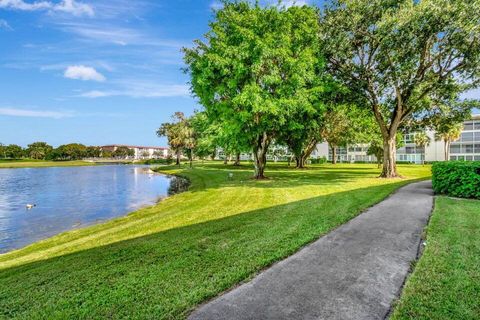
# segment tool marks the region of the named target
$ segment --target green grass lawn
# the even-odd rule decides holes
[[[406,179],[378,179],[379,171],[375,165],[315,165],[306,170],[295,170],[282,165],[270,165],[267,174],[270,180],[256,181],[251,179],[252,169],[246,166],[235,168],[218,164],[207,164],[193,169],[169,167],[162,167],[163,171],[187,176],[193,182],[189,191],[171,197],[152,207],[143,209],[121,218],[83,229],[71,231],[18,250],[0,256],[0,317],[32,319],[39,318],[57,319],[74,318],[135,318],[168,319],[185,318],[196,305],[253,276],[262,269],[283,258],[357,215],[363,210],[380,201],[402,185],[417,179],[424,179],[430,177],[430,166],[399,165],[399,171]],[[227,179],[228,172],[233,172],[233,180]]]
[[[480,200],[458,200],[445,197],[437,197],[435,204],[435,209],[427,230],[427,242],[425,250],[413,273],[407,282],[399,302],[395,309],[391,319],[458,319],[467,320],[480,319]]]
[[[0,168],[24,168],[45,167],[49,167],[72,166],[84,166],[95,165],[94,163],[83,161],[52,161],[38,160],[28,159],[12,160],[8,159],[6,160],[0,159]]]

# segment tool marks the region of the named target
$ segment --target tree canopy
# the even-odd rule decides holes
[[[28,145],[26,151],[26,153],[30,158],[35,159],[44,159],[48,158],[53,149],[53,147],[49,145],[45,142],[35,142],[33,143]]]
[[[367,107],[372,110],[381,132],[384,146],[383,177],[397,177],[395,154],[395,137],[402,124],[410,118],[423,118],[447,100],[458,99],[462,92],[478,85],[480,72],[480,1],[460,0],[456,1],[444,0],[401,0],[397,1],[383,0],[360,1],[356,0],[334,0],[321,15],[321,35],[324,52],[328,62],[329,72],[351,89],[353,95]]]
[[[262,7],[258,4],[251,4],[247,2],[225,2],[223,8],[216,11],[214,21],[210,23],[210,29],[205,36],[205,41],[197,40],[193,48],[185,50],[185,59],[187,70],[191,77],[191,89],[211,118],[217,118],[222,125],[222,132],[229,137],[242,137],[253,150],[255,161],[255,177],[259,179],[263,178],[267,151],[271,142],[288,123],[293,120],[298,110],[307,110],[316,108],[317,93],[323,89],[318,73],[323,67],[323,61],[319,52],[318,23],[318,14],[315,8],[305,6],[301,7],[293,6],[288,8],[276,6]]]

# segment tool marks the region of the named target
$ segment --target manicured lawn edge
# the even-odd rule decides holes
[[[371,206],[381,201],[402,186],[412,182],[428,179],[428,168],[404,166],[403,170],[410,179],[378,180],[378,169],[367,165],[318,165],[306,170],[296,170],[273,165],[268,173],[271,179],[259,182],[251,179],[251,167],[233,168],[229,166],[211,164],[191,170],[185,167],[162,167],[154,169],[164,173],[189,177],[192,183],[188,191],[173,196],[155,206],[143,209],[120,218],[76,232],[69,232],[22,249],[3,259],[10,267],[0,271],[0,277],[7,285],[4,292],[0,291],[7,309],[18,310],[17,316],[26,316],[37,313],[47,317],[52,315],[53,310],[68,318],[87,313],[94,317],[103,317],[115,310],[125,315],[151,314],[162,319],[186,317],[198,305],[251,278],[269,266],[287,257],[353,218]],[[187,218],[209,214],[209,220],[190,221],[175,228],[156,231],[156,225],[177,217],[184,210]],[[126,292],[112,291],[109,287],[99,286],[103,279],[120,283]],[[82,245],[83,238],[96,239],[95,247]],[[155,231],[137,233],[139,222]],[[140,307],[133,303],[135,299],[155,300]],[[71,294],[83,301],[81,305],[70,303]],[[117,298],[100,303],[105,297],[120,294]],[[233,181],[227,180],[228,171],[234,173]],[[223,205],[231,206],[223,217]],[[239,204],[239,213],[231,215],[230,210],[236,211]],[[43,279],[55,279],[54,285]],[[54,299],[47,307],[45,299]],[[59,310],[57,299],[64,304]],[[111,241],[112,236],[122,240]],[[155,306],[161,306],[163,311],[159,311]],[[124,270],[117,276],[117,269]],[[117,262],[118,257],[122,257],[121,263]],[[40,281],[40,287],[34,285]]]
[[[413,266],[413,271],[408,277],[399,299],[395,303],[390,319],[477,319],[480,315],[480,255],[480,200],[455,199],[439,195],[435,200],[435,207],[429,223],[426,229],[426,246],[420,258]]]
[[[96,163],[84,161],[0,161],[0,170],[3,169],[29,168],[38,168],[59,167],[83,166],[93,166],[97,165]]]

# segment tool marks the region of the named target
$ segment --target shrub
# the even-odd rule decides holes
[[[143,161],[143,163],[148,165],[157,164],[165,164],[169,165],[173,163],[173,161],[171,157],[169,158],[162,159],[164,158],[158,159],[150,159]]]
[[[434,191],[439,194],[445,194],[450,196],[466,198],[473,198],[480,199],[480,162],[448,161],[450,162],[434,162],[432,168],[432,182]]]
[[[317,158],[311,158],[310,160],[312,165],[313,164],[322,164],[327,163],[328,160],[327,159],[324,155],[323,157]]]

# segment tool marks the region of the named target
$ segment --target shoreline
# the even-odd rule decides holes
[[[158,205],[162,202],[174,195],[188,191],[191,185],[191,181],[187,177],[176,174],[161,172],[152,170],[159,167],[153,167],[149,165],[144,165],[140,164],[137,166],[143,166],[145,170],[141,170],[143,174],[152,174],[166,177],[170,180],[170,184],[167,190],[167,194],[153,199],[152,202],[138,207],[133,210],[125,212],[117,216],[105,219],[97,219],[94,221],[85,221],[75,225],[68,229],[48,236],[42,239],[39,239],[20,247],[14,247],[6,250],[0,249],[0,256],[11,253],[18,250],[22,250],[30,246],[47,240],[51,238],[56,237],[69,232],[81,230],[81,229],[103,224],[115,220],[124,218],[141,210],[150,209]],[[106,163],[101,166],[109,166],[124,165],[118,163]],[[33,169],[51,168],[55,167],[39,167]],[[26,169],[30,167],[25,167],[23,168],[12,168],[15,169]],[[69,167],[78,167],[82,165],[73,165]],[[129,164],[133,166],[137,164]],[[62,167],[68,167],[67,165]]]

